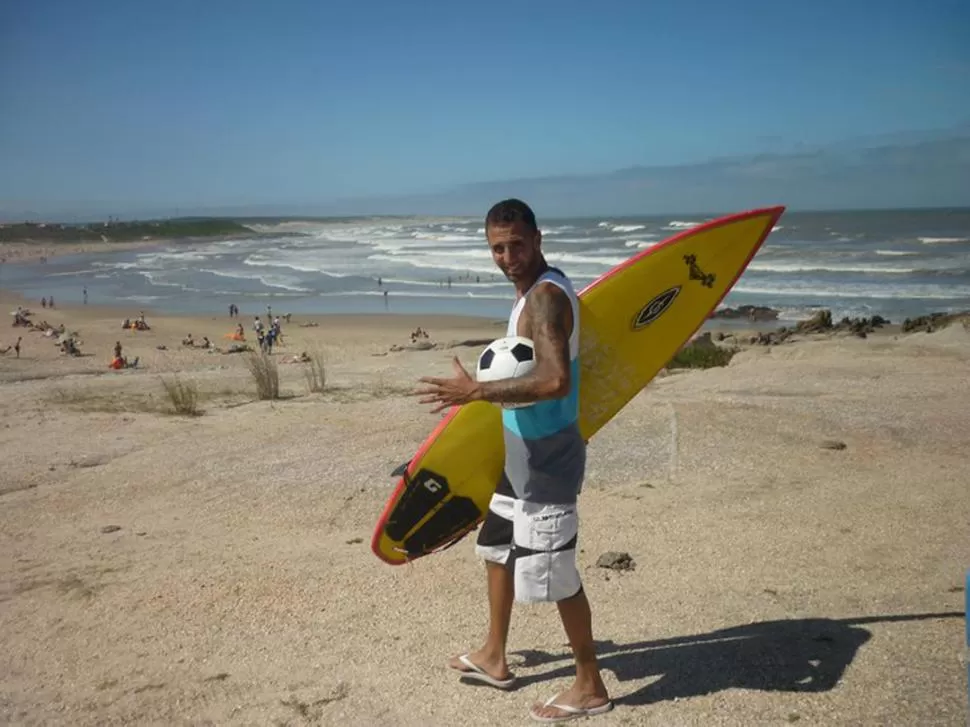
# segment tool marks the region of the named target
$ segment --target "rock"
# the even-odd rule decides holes
[[[963,322],[964,326],[970,327],[970,310],[957,313],[945,313],[939,312],[911,319],[907,317],[902,324],[901,330],[905,333],[916,332],[924,332],[931,333],[946,327],[956,322]]]
[[[425,351],[435,349],[435,344],[429,341],[422,341],[420,342],[411,343],[406,345],[394,344],[390,347],[389,351],[393,352],[414,351]]]
[[[794,331],[784,327],[776,331],[762,332],[754,336],[749,337],[748,342],[753,345],[777,345],[786,341],[793,335]]]
[[[836,324],[832,323],[831,311],[824,309],[814,314],[810,319],[798,323],[795,328],[795,332],[808,334],[816,333],[845,332],[865,339],[868,334],[885,325],[890,324],[889,320],[877,315],[870,318],[856,318],[844,317]]]
[[[86,455],[77,460],[71,460],[70,466],[81,468],[88,468],[100,466],[108,463],[112,459],[108,456],[103,454],[95,454],[91,455]]]
[[[811,318],[800,322],[796,325],[795,330],[799,333],[821,333],[830,331],[833,327],[831,315],[831,311],[824,309],[814,314]]]
[[[113,525],[107,525],[109,526],[104,526],[100,529],[100,533],[107,534],[119,531],[122,529],[121,526]]]
[[[711,332],[704,332],[693,339],[689,345],[699,348],[716,348],[716,344],[713,341]]]
[[[764,306],[743,305],[737,308],[730,308],[728,307],[717,310],[709,318],[734,319],[745,319],[753,321],[768,321],[777,320],[780,311]]]
[[[621,571],[627,571],[634,570],[636,565],[629,553],[609,551],[603,554],[597,559],[596,566],[598,567]]]
[[[825,449],[841,451],[846,449],[847,447],[846,443],[838,440],[824,440],[820,446]]]

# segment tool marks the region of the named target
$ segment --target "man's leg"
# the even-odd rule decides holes
[[[576,662],[576,679],[571,687],[554,698],[555,704],[582,710],[602,708],[610,702],[607,690],[600,676],[593,638],[591,611],[576,563],[579,519],[576,504],[548,505],[518,502],[514,532],[515,554],[514,587],[523,600],[538,601],[555,601]],[[553,706],[534,705],[533,714],[538,717],[568,717],[566,710]]]
[[[576,677],[572,686],[557,696],[555,703],[581,709],[589,709],[600,707],[609,701],[609,695],[600,675],[592,633],[592,623],[590,606],[584,590],[581,589],[575,596],[557,602],[559,613],[573,652],[576,664]],[[548,717],[567,716],[564,711],[553,706],[534,705],[533,711],[537,716]]]
[[[511,548],[513,532],[512,522],[514,495],[507,480],[503,477],[494,494],[478,537],[476,552],[485,559],[489,609],[489,620],[488,633],[483,647],[467,656],[471,662],[494,678],[504,680],[510,677],[507,664],[506,649],[514,595],[514,581],[513,576],[506,564]],[[466,673],[470,669],[456,656],[449,661],[449,667]]]
[[[512,575],[502,563],[486,562],[486,571],[489,607],[489,623],[488,632],[484,646],[468,655],[469,660],[493,677],[504,680],[509,677],[506,653],[507,642],[514,596]],[[466,671],[467,667],[460,662],[457,657],[453,657],[450,664],[455,670]]]

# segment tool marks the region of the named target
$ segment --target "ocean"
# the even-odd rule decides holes
[[[78,304],[86,285],[90,304],[118,306],[120,316],[134,316],[142,309],[190,313],[225,313],[232,302],[245,314],[264,313],[268,304],[278,313],[359,313],[458,314],[500,319],[506,317],[513,300],[512,287],[494,267],[486,246],[482,218],[379,218],[276,220],[250,224],[256,236],[201,243],[174,242],[140,250],[50,258],[46,263],[0,265],[0,287],[37,299],[52,295],[62,303]],[[880,315],[894,322],[932,312],[970,309],[970,209],[828,212],[787,212],[721,306],[759,305],[778,309],[781,322],[802,320],[821,308],[829,308],[835,317]],[[704,216],[662,216],[540,220],[548,262],[563,269],[580,288],[627,258],[709,218]]]

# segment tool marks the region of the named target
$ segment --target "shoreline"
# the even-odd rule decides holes
[[[0,306],[9,307],[22,306],[30,310],[36,319],[41,321],[50,310],[86,315],[90,313],[102,318],[134,318],[142,311],[148,317],[190,321],[204,319],[242,322],[247,329],[255,314],[245,313],[230,320],[225,310],[208,310],[193,312],[174,311],[147,305],[130,305],[124,301],[114,304],[58,304],[55,309],[41,308],[39,303],[17,292],[0,288]],[[298,325],[297,321],[323,324],[346,325],[355,321],[366,325],[372,321],[392,321],[426,327],[428,323],[449,326],[463,324],[478,328],[483,325],[504,326],[507,319],[494,315],[401,312],[385,311],[384,312],[292,313],[290,326]],[[700,336],[709,331],[713,335],[722,333],[731,336],[752,336],[777,334],[784,328],[792,328],[795,323],[779,321],[760,321],[732,318],[708,318],[693,335]],[[260,311],[260,317],[265,317],[265,307]]]

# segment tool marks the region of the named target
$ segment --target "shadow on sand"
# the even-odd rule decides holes
[[[606,641],[596,642],[601,669],[612,671],[620,682],[639,680],[654,676],[659,677],[643,688],[615,699],[616,704],[643,705],[678,698],[704,695],[731,688],[795,692],[822,692],[830,690],[836,685],[862,645],[871,638],[871,633],[860,626],[865,624],[913,621],[965,617],[961,611],[923,614],[877,616],[836,620],[823,618],[758,622],[698,635],[625,644]],[[552,671],[520,677],[518,686],[574,675],[571,652],[555,654],[536,650],[514,652],[524,658],[526,667],[564,661],[565,665]]]

